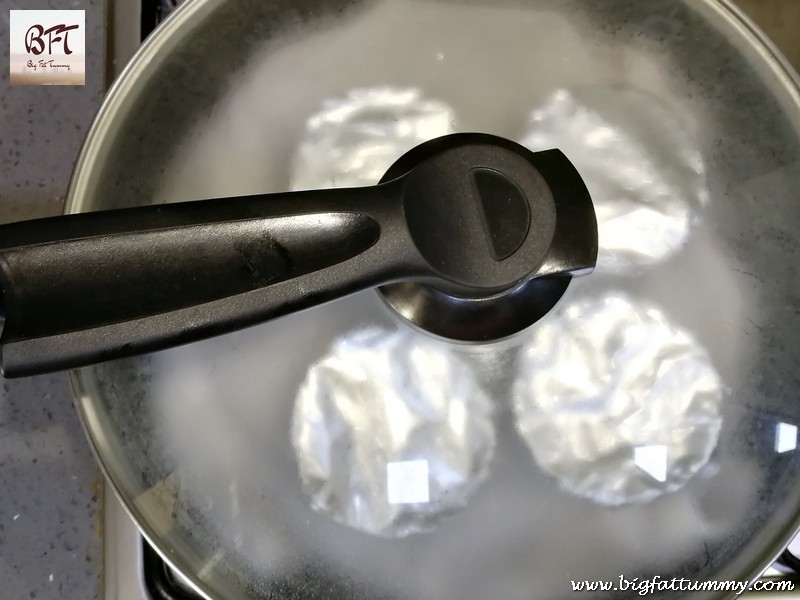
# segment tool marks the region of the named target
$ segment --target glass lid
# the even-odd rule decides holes
[[[726,2],[675,0],[477,0],[249,1],[196,0],[182,8],[144,47],[111,92],[80,156],[68,199],[71,212],[289,190],[374,185],[401,154],[424,141],[456,131],[500,135],[536,151],[558,148],[575,164],[591,193],[599,224],[599,258],[594,274],[575,279],[550,313],[517,335],[492,343],[453,342],[415,328],[372,289],[249,329],[138,358],[115,361],[73,372],[77,403],[105,471],[149,540],[209,598],[369,598],[433,600],[567,598],[581,581],[611,582],[612,592],[586,592],[586,596],[638,597],[647,581],[747,581],[769,564],[798,526],[800,464],[798,460],[800,285],[795,258],[800,227],[800,95],[791,74]],[[697,599],[734,595],[707,585]],[[648,590],[660,596],[681,593],[662,584]]]

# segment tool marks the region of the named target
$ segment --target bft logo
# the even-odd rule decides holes
[[[74,52],[68,46],[68,35],[71,30],[80,29],[78,24],[73,25],[59,24],[46,29],[41,24],[36,24],[29,28],[25,37],[25,45],[27,52],[36,55],[40,55],[47,49],[48,56],[53,54],[53,47],[54,43],[60,43],[63,48],[63,54],[70,55]],[[47,45],[45,45],[44,36],[47,36]]]
[[[11,10],[10,15],[10,25],[11,83],[15,85],[83,85],[85,81],[85,11],[71,10]]]

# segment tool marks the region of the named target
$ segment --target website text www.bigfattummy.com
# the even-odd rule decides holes
[[[664,579],[658,576],[647,579],[633,578],[628,580],[624,575],[620,575],[618,581],[571,581],[572,591],[581,592],[634,591],[643,596],[657,592],[669,591],[680,592],[721,591],[729,591],[739,593],[746,591],[794,591],[794,582],[790,581],[764,580],[758,580],[753,582],[741,581],[699,581],[683,578]]]

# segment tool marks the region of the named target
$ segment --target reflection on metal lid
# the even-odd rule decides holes
[[[798,429],[796,425],[781,422],[776,425],[775,450],[778,453],[784,453],[793,450],[797,447],[797,435]]]
[[[373,328],[348,334],[335,341],[328,354],[309,369],[296,398],[291,434],[303,489],[309,497],[312,508],[344,524],[375,535],[398,537],[429,530],[441,516],[462,505],[486,476],[495,441],[491,403],[478,384],[470,368],[454,355],[448,344],[431,340],[409,331],[392,331]]]
[[[721,426],[721,383],[704,350],[688,334],[671,325],[657,308],[639,304],[619,294],[578,300],[559,308],[537,327],[521,355],[513,391],[517,428],[540,466],[555,477],[565,489],[599,503],[611,505],[649,501],[681,487],[710,460]]]
[[[668,461],[668,448],[664,445],[654,445],[652,446],[643,446],[634,448],[634,461],[637,466],[656,480],[660,482],[666,482]]]
[[[428,462],[424,460],[414,460],[410,461],[387,462],[387,495],[389,504],[405,504],[426,503],[430,501],[429,490],[429,481]]]

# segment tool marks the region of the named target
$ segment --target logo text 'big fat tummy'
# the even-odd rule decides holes
[[[85,10],[10,10],[10,79],[12,85],[85,85]]]

